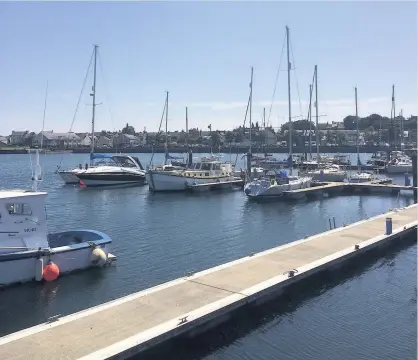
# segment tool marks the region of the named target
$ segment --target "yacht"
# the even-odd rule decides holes
[[[41,181],[40,165],[35,168],[34,184],[32,191],[24,190],[0,190],[0,287],[35,280],[40,281],[44,280],[49,281],[55,280],[60,275],[77,270],[95,266],[103,266],[116,258],[109,251],[112,240],[109,236],[99,231],[82,229],[65,231],[49,234],[47,229],[45,203],[47,193],[38,191],[37,183]],[[39,163],[39,152],[36,153],[38,165]]]
[[[157,166],[157,167],[148,170],[146,174],[146,179],[149,185],[149,189],[152,191],[182,191],[186,190],[188,184],[202,184],[218,182],[224,182],[236,180],[233,173],[233,168],[231,164],[222,162],[216,157],[210,157],[201,158],[198,162],[192,164],[190,168],[181,169],[168,165]]]
[[[79,184],[79,179],[77,175],[85,172],[89,168],[93,167],[92,159],[92,155],[94,152],[95,143],[94,128],[95,123],[96,91],[96,63],[98,50],[98,46],[94,44],[93,56],[94,54],[94,60],[93,83],[92,90],[90,94],[93,98],[92,117],[91,141],[90,148],[90,165],[85,164],[85,168],[80,164],[76,167],[72,169],[62,169],[58,165],[56,173],[61,177],[65,184]],[[90,64],[88,69],[90,69]],[[84,84],[83,87],[84,90]]]
[[[342,182],[346,179],[347,175],[346,171],[342,170],[340,166],[336,165],[330,165],[322,169],[317,169],[312,171],[308,171],[306,174],[307,176],[312,177],[312,179],[316,181],[333,182]]]
[[[65,182],[64,183],[68,185],[79,184],[80,181],[76,174],[79,174],[84,173],[87,169],[92,168],[95,166],[85,164],[84,168],[81,163],[80,165],[76,168],[70,170],[66,170],[58,168],[57,170],[57,174],[60,175],[61,179]]]
[[[285,170],[283,169],[278,172],[272,171],[267,172],[266,175],[259,178],[246,184],[244,188],[245,194],[250,198],[269,198],[282,196],[285,191],[296,190],[310,187],[312,178],[310,177],[306,177],[288,176]]]
[[[100,154],[92,154],[92,158],[96,159],[99,158],[103,161],[96,163],[96,167],[90,168],[76,174],[81,185],[87,187],[111,186],[118,185],[141,185],[145,184],[145,174],[146,172],[138,158],[134,156],[120,154],[116,155]]]

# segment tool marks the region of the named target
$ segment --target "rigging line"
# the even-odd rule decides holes
[[[291,53],[293,64],[294,65],[293,68],[294,69],[296,85],[298,97],[299,103],[300,111],[301,117],[303,113],[302,110],[302,106],[299,89],[297,75],[295,62],[293,52],[293,48],[291,38],[290,40],[290,45]]]
[[[86,82],[88,77],[89,71],[90,70],[94,55],[94,50],[93,50],[90,60],[84,79],[81,91],[79,95],[78,101],[76,106],[75,113],[74,113],[72,121],[69,132],[71,132],[73,127],[77,112],[78,112],[79,107]],[[60,167],[63,159],[63,155],[62,154],[58,167]]]
[[[275,96],[278,80],[279,75],[283,57],[285,45],[286,33],[285,33],[283,41],[282,49],[280,58],[279,65],[276,76],[274,88],[271,102],[269,110],[269,112],[267,120],[267,124],[270,124],[270,118],[273,104]]]
[[[47,105],[48,91],[48,81],[47,79],[45,95],[44,106],[43,117],[41,133],[42,134],[41,139],[40,149],[42,150],[43,146],[43,136],[45,121]]]
[[[167,102],[164,102],[163,112],[162,112],[159,128],[158,130],[156,139],[159,138],[163,121],[165,112],[166,110]],[[153,160],[154,154],[154,152],[153,151],[150,161],[149,166],[151,166]]]

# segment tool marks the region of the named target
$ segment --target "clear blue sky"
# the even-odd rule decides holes
[[[184,107],[189,106],[189,127],[206,128],[211,122],[213,130],[242,125],[249,91],[250,66],[254,66],[253,120],[260,120],[263,106],[269,108],[284,38],[285,26],[289,26],[296,70],[292,75],[292,111],[295,116],[301,114],[295,76],[297,76],[303,115],[307,112],[308,92],[314,66],[318,63],[319,85],[319,113],[328,115],[320,121],[341,121],[344,116],[354,113],[354,86],[358,87],[360,117],[375,112],[390,116],[392,83],[396,86],[397,111],[403,109],[405,115],[417,114],[417,5],[413,2],[362,2],[311,2],[209,2],[47,3],[0,3],[0,92],[0,135],[7,135],[13,130],[41,131],[46,81],[50,82],[45,130],[65,131],[69,130],[94,43],[98,44],[103,67],[103,75],[98,66],[97,100],[104,103],[97,108],[96,129],[120,129],[127,122],[139,130],[154,131],[158,128],[166,90],[170,90],[169,129],[184,128]],[[270,120],[274,127],[287,120],[287,72],[282,71],[279,76],[275,102]],[[88,95],[92,79],[90,75],[73,130],[82,132],[90,130],[91,99]],[[282,69],[286,66],[283,58]]]

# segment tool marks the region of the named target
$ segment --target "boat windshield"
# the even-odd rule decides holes
[[[211,169],[211,163],[202,163],[201,166],[201,170],[206,171],[210,171]]]
[[[113,156],[112,159],[116,164],[122,167],[131,167],[135,168],[139,166],[131,159],[131,158],[123,156]]]

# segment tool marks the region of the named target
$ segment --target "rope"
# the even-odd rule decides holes
[[[79,95],[78,101],[76,107],[75,113],[74,113],[72,121],[69,132],[71,132],[73,127],[74,122],[76,117],[77,111],[78,113],[79,106],[84,89],[88,76],[91,65],[93,59],[94,51],[93,52],[91,56],[87,71],[86,72],[82,87],[81,91]],[[60,167],[63,159],[63,155],[62,154],[60,162],[58,167]]]
[[[273,92],[272,99],[270,106],[269,111],[267,122],[267,124],[270,124],[270,118],[273,104],[275,96],[278,80],[279,75],[283,57],[284,52],[285,44],[286,33],[285,33],[283,41],[282,49],[280,58],[279,65],[276,76],[274,88]]]

